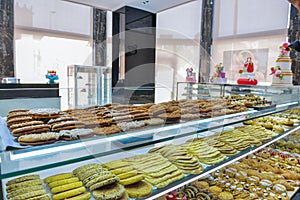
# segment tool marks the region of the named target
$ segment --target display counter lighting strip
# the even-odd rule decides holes
[[[75,144],[67,145],[56,147],[50,148],[39,150],[32,151],[24,153],[18,154],[12,154],[14,153],[10,152],[10,159],[13,160],[23,159],[25,158],[32,157],[36,156],[43,155],[56,152],[67,150],[74,148],[78,148],[83,147],[82,143],[77,143]]]
[[[277,108],[282,107],[293,105],[295,105],[299,103],[297,102],[290,102],[292,103],[287,103],[281,104],[276,106]]]
[[[213,172],[239,160],[249,155],[262,149],[287,136],[288,135],[297,131],[300,130],[300,126],[298,126],[298,127],[290,131],[289,131],[282,135],[256,148],[235,158],[216,167],[208,171],[190,179],[179,184],[173,187],[163,191],[148,198],[146,199],[149,200],[153,200],[162,196],[187,184],[197,180],[206,176]]]

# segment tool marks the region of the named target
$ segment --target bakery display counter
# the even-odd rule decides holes
[[[261,150],[274,143],[279,144],[282,140],[300,129],[300,117],[299,98],[291,99],[286,98],[284,103],[276,103],[275,107],[256,110],[247,106],[251,104],[264,106],[267,97],[249,94],[236,96],[206,99],[193,99],[163,102],[156,104],[132,105],[110,104],[70,110],[47,109],[11,110],[6,117],[1,120],[1,136],[3,150],[0,154],[1,162],[1,174],[3,197],[21,199],[39,198],[48,199],[82,198],[87,199],[105,199],[108,194],[114,199],[155,199],[194,181],[205,178],[209,175],[228,166],[234,165],[238,160],[246,159],[252,154]],[[3,138],[8,135],[12,142],[18,143],[20,149],[12,149],[7,151]],[[37,188],[38,193],[30,191],[32,187]]]
[[[118,142],[104,142],[100,145],[85,145],[85,151],[74,148],[68,151],[59,150],[48,154],[50,148],[41,149],[34,151],[26,150],[3,152],[1,159],[2,174],[4,195],[15,195],[8,186],[12,183],[26,185],[28,173],[38,187],[42,184],[41,195],[54,196],[58,194],[64,198],[68,195],[88,195],[99,200],[102,193],[115,191],[115,195],[120,195],[119,199],[127,193],[131,198],[141,198],[154,199],[196,180],[201,179],[229,165],[233,165],[237,161],[250,155],[299,130],[299,108],[286,111],[283,107],[281,111],[265,112],[263,117],[259,119],[255,117],[242,120],[238,123],[229,124],[222,127],[213,127],[202,132],[195,131],[185,136],[177,137],[168,137],[138,144],[123,145]],[[70,187],[75,189],[66,189],[62,191],[56,188],[53,193],[48,176],[57,181],[62,181],[66,188]],[[274,126],[283,125],[284,131],[271,128],[269,122]],[[96,178],[98,173],[104,173],[106,178]],[[66,184],[66,179],[76,180],[76,184],[70,183]],[[26,178],[25,183],[13,183],[17,181],[24,182]],[[87,156],[73,156],[80,154]],[[284,120],[289,115],[289,120]],[[81,169],[79,173],[75,170]],[[34,179],[31,174],[35,174]],[[60,174],[65,172],[67,175]],[[136,193],[132,191],[140,191]]]
[[[229,115],[214,117],[205,119],[195,120],[162,126],[158,126],[146,127],[130,131],[123,132],[112,135],[97,135],[84,139],[80,139],[73,141],[58,142],[53,144],[38,146],[34,146],[21,150],[6,151],[1,153],[1,158],[3,162],[1,166],[1,178],[6,178],[21,174],[25,174],[36,170],[36,171],[72,163],[91,159],[95,157],[100,157],[113,154],[122,151],[132,150],[138,148],[164,142],[173,141],[183,141],[187,138],[198,136],[199,137],[204,137],[208,135],[211,130],[223,128],[225,126],[234,125],[244,121],[282,112],[290,108],[297,106],[297,104],[293,103],[280,106],[274,109],[261,111],[251,110],[246,111]],[[39,162],[41,158],[43,158],[43,162]]]

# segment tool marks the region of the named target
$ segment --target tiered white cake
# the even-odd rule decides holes
[[[292,86],[293,78],[293,74],[291,68],[292,61],[290,57],[290,50],[291,50],[288,46],[287,48],[287,43],[284,43],[281,47],[282,50],[279,56],[276,61],[276,67],[274,70],[272,67],[272,75],[273,73],[272,81],[272,85],[277,86]],[[284,47],[285,49],[282,48]]]

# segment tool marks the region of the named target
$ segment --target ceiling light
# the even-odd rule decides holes
[[[146,5],[150,3],[150,1],[148,0],[146,0],[141,2],[143,3],[141,4]]]

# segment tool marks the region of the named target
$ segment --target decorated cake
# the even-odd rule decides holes
[[[192,83],[196,82],[196,72],[193,71],[193,68],[187,68],[186,71],[187,75],[186,76],[186,82],[194,82]]]
[[[237,81],[238,84],[247,85],[257,85],[258,81],[255,79],[254,66],[251,56],[250,58],[249,56],[244,64],[243,69],[239,71],[240,75],[240,77]]]
[[[220,84],[226,84],[227,80],[226,75],[224,71],[224,67],[222,63],[220,63],[215,66],[215,71],[214,76],[212,80],[213,83]]]
[[[281,46],[280,47],[281,51],[279,56],[276,61],[276,67],[272,67],[271,69],[272,81],[272,85],[279,86],[292,86],[293,78],[293,74],[291,68],[292,61],[290,57],[290,52],[292,49],[290,48],[288,43],[285,43]]]

